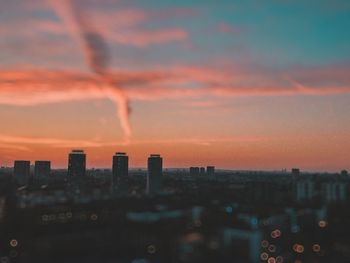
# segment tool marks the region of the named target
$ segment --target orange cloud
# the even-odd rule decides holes
[[[74,140],[57,138],[41,137],[15,136],[0,134],[0,148],[12,148],[24,150],[29,149],[24,145],[43,145],[55,148],[72,148],[76,147],[91,148],[98,148],[110,146],[119,146],[126,145],[124,142],[108,142],[94,139],[90,140]],[[154,144],[187,144],[206,145],[210,145],[213,143],[236,142],[243,142],[241,141],[250,142],[269,140],[265,137],[263,137],[235,136],[237,137],[215,138],[179,138],[173,139],[139,140],[134,140],[127,145]],[[18,145],[22,145],[22,148],[18,148]]]
[[[225,96],[281,96],[304,95],[326,95],[350,93],[350,82],[344,80],[337,83],[339,72],[332,78],[329,73],[328,77],[329,85],[319,85],[319,75],[313,75],[313,69],[309,77],[306,70],[300,74],[296,72],[269,74],[243,72],[217,69],[200,67],[179,67],[167,68],[164,72],[160,70],[150,71],[129,71],[111,72],[108,77],[114,86],[119,86],[131,100],[139,100],[180,99],[190,97],[198,98],[209,95],[218,97]],[[26,106],[69,101],[79,101],[99,99],[109,99],[117,103],[115,96],[116,88],[107,86],[96,76],[73,71],[60,71],[40,70],[18,71],[2,70],[0,74],[0,103],[5,104]],[[300,79],[306,78],[308,76],[307,84],[302,83]],[[348,71],[344,69],[343,79]]]
[[[134,71],[109,72],[105,77],[109,82],[102,81],[98,75],[87,74],[71,71],[30,70],[26,71],[0,71],[0,104],[23,106],[33,106],[41,104],[59,103],[70,101],[82,101],[108,99],[115,103],[119,110],[119,116],[128,114],[123,111],[129,108],[124,99],[120,100],[120,92],[131,100],[157,100],[168,99],[181,100],[191,98],[198,100],[205,97],[208,102],[208,96],[216,97],[259,96],[291,96],[304,95],[321,96],[350,93],[350,81],[348,84],[345,74],[342,79],[339,72],[346,74],[347,70],[337,70],[333,80],[331,74],[327,75],[330,85],[317,86],[320,76],[311,69],[309,76],[306,70],[301,73],[292,71],[287,74],[264,74],[256,72],[241,72],[237,69],[229,70],[221,70],[217,68],[191,67],[183,67],[179,66],[163,71],[159,70],[138,72]],[[127,127],[126,118],[120,118],[122,127]],[[301,83],[299,79],[308,79],[308,84]],[[337,83],[338,78],[343,80]]]
[[[102,144],[96,141],[71,140],[54,138],[29,137],[19,136],[14,136],[4,135],[0,134],[0,149],[2,144],[4,149],[8,147],[6,146],[12,147],[19,144],[22,145],[28,145],[37,144],[49,146],[54,147],[61,147],[65,148],[74,147],[80,146],[78,147],[100,147],[103,145]]]

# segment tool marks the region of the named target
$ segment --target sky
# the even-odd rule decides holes
[[[66,167],[68,153],[75,148],[86,150],[88,167],[110,167],[113,153],[123,150],[129,154],[131,167],[145,167],[148,154],[157,153],[163,155],[165,167],[181,167],[214,165],[220,168],[274,170],[296,167],[310,171],[339,171],[350,167],[350,2],[346,0],[325,1],[321,0],[254,0],[241,1],[181,0],[0,0],[0,166],[12,166],[14,159],[37,160],[52,160],[52,167]]]

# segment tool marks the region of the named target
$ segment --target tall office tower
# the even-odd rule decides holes
[[[346,170],[342,170],[340,174],[342,175],[340,176],[347,177],[348,175],[348,171]]]
[[[30,179],[30,161],[16,160],[14,163],[14,177],[17,183],[21,185],[27,185]]]
[[[162,171],[163,161],[160,155],[158,154],[151,154],[149,158],[148,159],[148,165],[147,186],[147,194],[155,194],[160,192],[162,187]]]
[[[83,177],[85,176],[86,168],[86,155],[83,150],[71,150],[73,151],[69,154],[68,169],[68,178],[76,178]]]
[[[34,180],[39,180],[37,179],[44,180],[42,179],[48,180],[51,170],[51,162],[49,161],[35,161],[34,174]]]
[[[298,168],[292,168],[291,172],[292,170],[292,174],[299,175],[300,173],[300,169]]]
[[[295,180],[299,178],[300,174],[300,169],[298,168],[292,168],[291,172],[292,174],[292,178]]]
[[[122,187],[124,191],[127,186],[128,172],[128,163],[129,159],[126,153],[121,152],[117,152],[113,157],[112,168],[112,187],[117,186],[121,189]]]
[[[207,175],[215,175],[215,166],[207,166]]]

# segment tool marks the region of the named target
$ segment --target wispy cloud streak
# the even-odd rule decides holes
[[[83,140],[71,140],[54,138],[36,137],[15,136],[3,135],[0,134],[0,144],[5,142],[8,146],[21,144],[19,145],[43,145],[55,147],[64,147],[62,148],[69,147],[101,147],[102,145],[100,142]]]
[[[113,83],[109,76],[108,67],[110,55],[105,41],[101,35],[91,24],[89,20],[80,9],[82,8],[78,1],[66,0],[62,0],[58,1],[54,0],[49,0],[49,2],[53,7],[57,13],[63,20],[66,24],[67,27],[83,48],[83,52],[91,69],[98,75],[103,85],[99,86],[103,94],[105,94],[117,104],[118,108],[118,113],[121,125],[127,138],[129,138],[131,134],[131,129],[129,121],[129,116],[130,112],[128,99],[124,91]]]
[[[0,148],[12,148],[20,150],[29,150],[28,146],[32,145],[36,145],[47,146],[55,148],[70,148],[74,147],[95,148],[118,146],[122,146],[126,145],[125,142],[118,142],[94,140],[75,140],[55,138],[45,137],[14,136],[10,135],[0,134]],[[190,144],[197,145],[208,146],[214,143],[237,142],[255,142],[269,139],[266,137],[260,137],[238,136],[233,137],[219,138],[182,138],[147,140],[134,140],[127,145],[136,145],[159,144]]]

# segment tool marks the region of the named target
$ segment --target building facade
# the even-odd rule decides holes
[[[148,164],[147,185],[147,194],[155,194],[160,192],[162,188],[162,177],[163,161],[160,155],[158,154],[151,154],[149,158],[148,159]]]
[[[34,176],[35,180],[38,179],[48,179],[49,176],[51,171],[51,162],[49,161],[35,161],[34,172]]]
[[[126,190],[128,177],[128,173],[129,167],[128,165],[129,159],[126,153],[121,152],[117,152],[113,157],[112,162],[112,176],[111,180],[113,189],[116,186],[121,189]]]
[[[84,177],[86,173],[86,155],[83,150],[74,150],[69,154],[68,167],[68,178],[75,178]]]
[[[17,159],[14,163],[14,177],[16,182],[20,185],[26,185],[29,183],[30,177],[30,161],[18,160]]]

